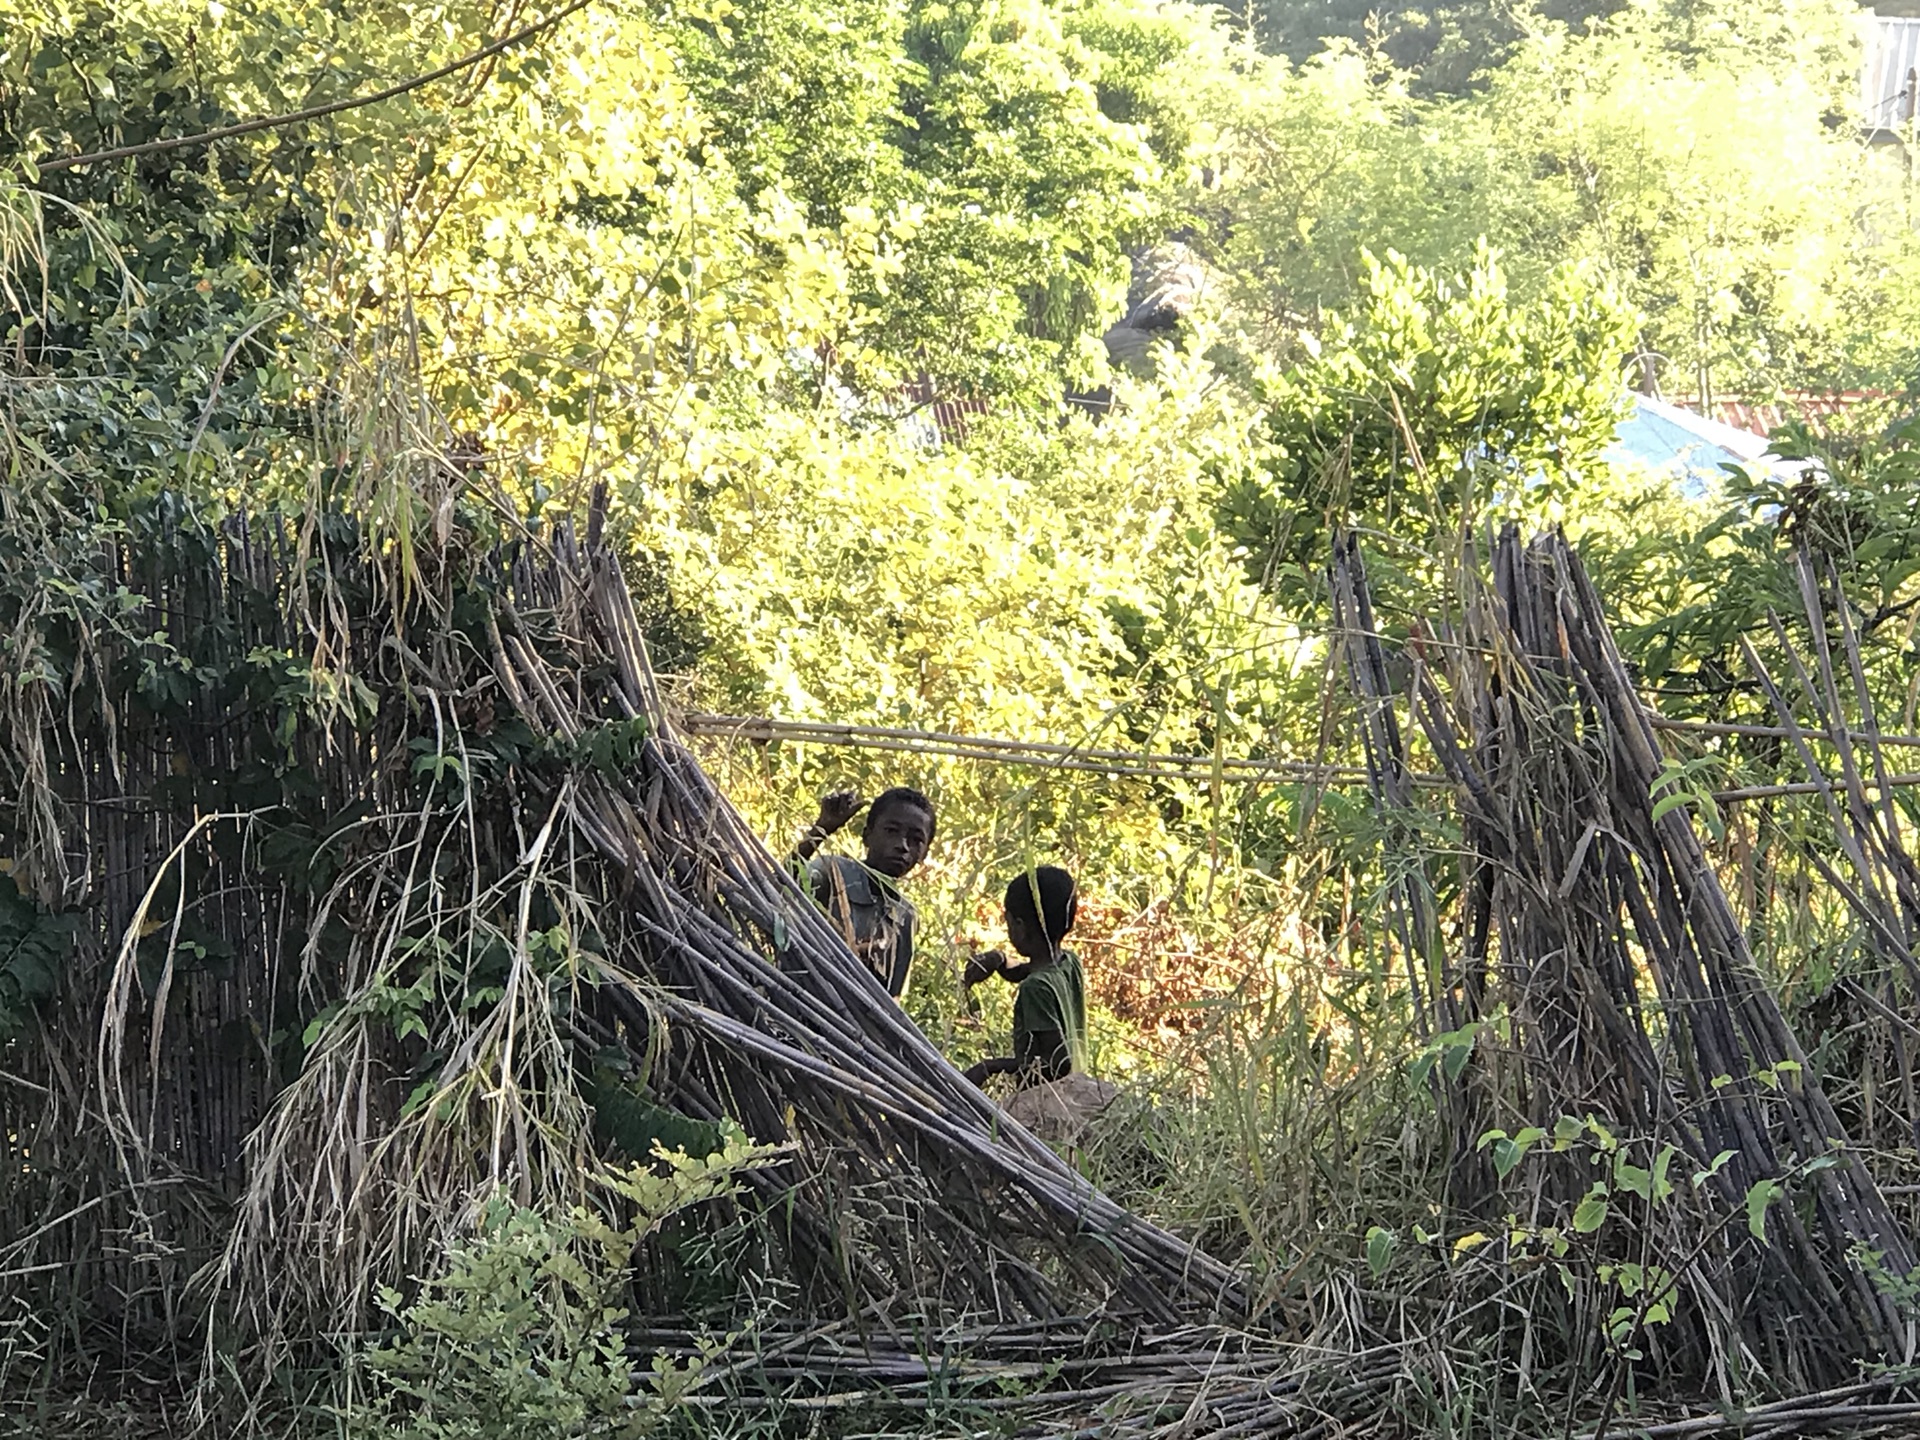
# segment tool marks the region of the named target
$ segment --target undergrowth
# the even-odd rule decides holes
[[[592,1434],[632,1440],[664,1429],[703,1371],[701,1362],[634,1355],[627,1324],[636,1249],[679,1211],[737,1192],[741,1173],[772,1157],[735,1132],[722,1150],[701,1159],[661,1150],[657,1163],[599,1176],[601,1198],[618,1218],[584,1205],[557,1216],[528,1207],[498,1190],[481,1204],[470,1237],[449,1247],[440,1272],[422,1278],[411,1297],[384,1286],[378,1300],[389,1331],[359,1354],[354,1371],[358,1392],[338,1412],[347,1440],[513,1440],[520,1436]],[[716,1337],[709,1354],[719,1357],[737,1335]]]

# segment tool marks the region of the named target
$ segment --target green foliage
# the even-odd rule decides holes
[[[910,182],[896,132],[900,87],[911,81],[902,44],[908,7],[899,0],[870,0],[827,10],[803,0],[772,0],[749,7],[691,8],[680,16],[679,45],[686,82],[708,111],[707,142],[729,161],[747,200],[775,188],[806,207],[809,222],[828,227],[838,223],[845,205],[879,205],[908,198]]]
[[[1476,77],[1505,58],[1525,33],[1523,9],[1499,0],[1440,0],[1436,3],[1382,5],[1376,0],[1309,0],[1305,3],[1259,5],[1247,0],[1219,0],[1223,7],[1248,21],[1262,46],[1300,63],[1309,60],[1329,46],[1372,50],[1384,61],[1413,75],[1421,92],[1458,93],[1467,90]],[[1585,15],[1617,8],[1612,0],[1576,0],[1554,7]]]
[[[414,1299],[387,1288],[379,1301],[395,1330],[360,1358],[364,1398],[344,1411],[347,1435],[376,1440],[516,1440],[520,1437],[584,1433],[632,1437],[654,1433],[668,1423],[685,1391],[699,1378],[701,1363],[656,1359],[645,1369],[628,1354],[626,1298],[638,1247],[675,1213],[736,1192],[741,1173],[767,1161],[774,1152],[748,1144],[737,1129],[705,1159],[660,1149],[656,1162],[601,1176],[608,1202],[625,1217],[614,1221],[584,1206],[558,1217],[538,1213],[497,1192],[480,1206],[473,1237],[449,1246],[444,1271],[425,1280]]]
[[[1585,40],[1543,38],[1505,70],[1487,99],[1499,125],[1536,155],[1549,176],[1531,191],[1566,219],[1565,245],[1600,261],[1645,315],[1641,347],[1667,359],[1662,385],[1699,394],[1789,382],[1791,376],[1845,375],[1847,363],[1832,349],[1850,330],[1847,294],[1873,272],[1877,237],[1901,202],[1898,183],[1844,131],[1827,123],[1837,104],[1833,73],[1852,71],[1853,34],[1836,22],[1826,71],[1806,63],[1819,37],[1766,21],[1766,7],[1753,6],[1733,18],[1633,16]]]
[[[1266,61],[1241,83],[1215,78],[1208,101],[1221,120],[1217,152],[1222,184],[1197,202],[1214,221],[1217,255],[1233,311],[1271,353],[1288,356],[1301,328],[1317,329],[1322,310],[1351,310],[1363,302],[1371,277],[1362,253],[1403,255],[1420,266],[1448,271],[1467,268],[1483,236],[1498,244],[1503,269],[1529,297],[1570,257],[1567,203],[1540,181],[1533,144],[1512,134],[1490,101],[1436,106],[1414,97],[1398,77],[1381,72],[1360,54],[1336,50],[1291,71]]]
[[[82,168],[47,176],[33,202],[37,249],[0,313],[0,338],[16,362],[51,372],[40,386],[1,380],[20,425],[13,439],[39,455],[60,492],[110,504],[166,486],[229,481],[289,449],[296,372],[286,353],[289,289],[325,222],[314,152],[269,134],[225,146],[217,158],[190,148],[128,166]],[[0,162],[32,182],[34,161],[213,128],[243,116],[341,95],[392,51],[376,39],[332,50],[286,14],[252,10],[196,25],[188,9],[163,3],[107,8],[65,4],[0,7]]]
[[[72,954],[72,937],[79,924],[76,915],[47,913],[19,891],[10,879],[0,889],[0,1042],[10,1041],[27,1029],[34,1006],[51,998],[62,982]]]
[[[940,380],[1007,396],[1053,397],[1061,363],[1076,379],[1089,371],[1092,338],[1117,313],[1127,278],[1120,246],[1151,214],[1159,167],[1142,129],[1110,119],[1100,105],[1101,56],[1065,32],[1060,15],[1039,0],[1005,4],[974,0],[936,0],[916,7],[904,38],[914,80],[901,101],[902,146],[927,198],[914,254],[900,274],[882,341],[891,353],[917,356]],[[964,328],[928,329],[928,319],[961,316]]]
[[[1721,719],[1738,696],[1745,665],[1738,646],[1744,634],[1767,656],[1776,654],[1766,619],[1770,611],[1782,616],[1791,637],[1807,638],[1792,556],[1803,543],[1820,559],[1823,584],[1837,581],[1854,609],[1854,626],[1863,640],[1863,662],[1890,714],[1901,712],[1913,641],[1906,625],[1920,575],[1920,517],[1913,504],[1920,463],[1920,428],[1908,419],[1860,439],[1819,439],[1803,430],[1774,437],[1780,452],[1808,462],[1799,476],[1730,475],[1718,503],[1671,509],[1657,525],[1629,526],[1588,546],[1597,580],[1607,593],[1619,596],[1623,644],[1673,712]]]
[[[1666,390],[1699,393],[1842,383],[1906,373],[1864,317],[1867,298],[1898,307],[1911,267],[1910,205],[1903,171],[1862,147],[1850,125],[1858,52],[1854,7],[1839,0],[1803,5],[1653,0],[1620,7],[1592,28],[1541,18],[1512,29],[1504,47],[1466,47],[1477,59],[1500,60],[1465,99],[1422,99],[1397,72],[1340,49],[1292,69],[1275,65],[1256,88],[1222,86],[1224,191],[1206,203],[1223,218],[1223,259],[1242,306],[1270,326],[1325,306],[1347,310],[1367,282],[1359,252],[1394,250],[1426,265],[1457,269],[1482,235],[1495,243],[1522,299],[1545,293],[1560,262],[1586,259],[1641,313],[1636,348]]]
[[[1804,69],[1837,96],[1852,84],[1853,8],[1842,0],[1799,4],[1789,0],[1471,0],[1425,0],[1421,3],[1382,4],[1377,0],[1296,0],[1264,6],[1248,0],[1215,0],[1270,49],[1301,64],[1327,48],[1364,48],[1411,77],[1422,94],[1460,95],[1510,62],[1514,51],[1540,30],[1564,25],[1576,32],[1624,18],[1641,24],[1665,46],[1692,58],[1732,53],[1744,59]]]
[[[739,175],[742,197],[761,203],[784,193],[820,231],[881,225],[889,243],[889,265],[849,277],[856,307],[847,326],[821,337],[838,352],[809,381],[824,390],[828,376],[875,400],[897,379],[923,376],[942,392],[994,394],[1002,403],[1053,405],[1063,376],[1098,366],[1088,342],[1115,314],[1127,280],[1119,247],[1151,234],[1168,198],[1161,167],[1182,161],[1192,127],[1172,92],[1176,70],[1211,39],[1208,27],[1183,13],[1151,14],[1124,3],[1058,9],[1044,4],[909,3],[889,0],[827,11],[805,0],[781,1],[685,20],[685,76],[710,119],[708,137]]]
[[[1368,262],[1370,280],[1360,315],[1310,340],[1308,358],[1264,383],[1266,460],[1260,471],[1235,480],[1222,493],[1222,519],[1243,546],[1251,573],[1277,579],[1300,574],[1324,556],[1331,529],[1359,525],[1421,556],[1457,531],[1498,513],[1558,520],[1583,480],[1595,473],[1621,403],[1616,377],[1630,322],[1617,297],[1574,271],[1562,271],[1548,294],[1531,303],[1511,300],[1500,271],[1483,249],[1471,273],[1454,282],[1396,257]]]
[[[1704,782],[1710,777],[1714,763],[1711,757],[1696,757],[1689,761],[1667,761],[1653,787],[1652,819],[1656,822],[1665,814],[1685,808],[1691,809],[1699,822],[1717,839],[1724,837],[1724,822],[1719,807]]]

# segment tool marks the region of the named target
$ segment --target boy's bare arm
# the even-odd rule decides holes
[[[964,1072],[967,1079],[978,1086],[993,1075],[1010,1074],[1017,1076],[1021,1085],[1058,1080],[1071,1071],[1071,1053],[1065,1036],[1057,1030],[1024,1033],[1017,1037],[1015,1056],[982,1060]]]
[[[1000,1057],[980,1061],[963,1072],[966,1079],[977,1086],[981,1085],[989,1078],[995,1075],[1017,1073],[1021,1067],[1020,1062],[1012,1057]]]
[[[848,788],[831,792],[822,798],[817,819],[802,834],[794,852],[794,861],[801,864],[810,861],[827,839],[844,827],[867,803],[857,790]]]
[[[969,960],[964,975],[964,983],[969,986],[981,983],[990,975],[997,975],[1011,983],[1017,984],[1028,976],[1036,966],[1034,961],[1023,961],[1016,964],[1009,962],[1004,952],[996,949],[980,953]]]

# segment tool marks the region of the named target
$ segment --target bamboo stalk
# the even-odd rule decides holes
[[[1533,1124],[1599,1106],[1611,1124],[1675,1147],[1702,1167],[1723,1148],[1733,1156],[1698,1199],[1659,1222],[1673,1234],[1655,1242],[1652,1216],[1637,1226],[1642,1255],[1663,1248],[1715,1323],[1746,1335],[1662,1336],[1705,1357],[1745,1346],[1786,1348],[1811,1370],[1900,1352],[1903,1322],[1847,1256],[1852,1245],[1884,1246],[1897,1274],[1910,1263],[1906,1243],[1747,952],[1745,937],[1684,810],[1654,806],[1662,764],[1658,721],[1648,712],[1612,639],[1600,601],[1572,552],[1555,536],[1524,546],[1510,527],[1495,546],[1490,587],[1468,568],[1461,642],[1437,648],[1438,669],[1424,662],[1416,634],[1412,708],[1453,788],[1471,860],[1487,878],[1490,924],[1498,932],[1502,991],[1525,1068]],[[1784,1207],[1760,1248],[1733,1248],[1720,1241],[1751,1185],[1811,1165],[1812,1220]],[[1837,704],[1829,703],[1817,726],[1802,730],[1785,714],[1778,728],[1800,747],[1810,793],[1822,794],[1837,824],[1866,814],[1839,810],[1807,744],[1825,732],[1839,755],[1846,790],[1865,790],[1845,746]],[[1336,549],[1335,604],[1350,649],[1378,648],[1364,609],[1364,576]],[[1392,713],[1381,664],[1353,667],[1362,724]],[[1749,1074],[1777,1062],[1793,1062],[1799,1082],[1763,1099]],[[1470,1002],[1465,971],[1441,971],[1434,1005]],[[1644,1014],[1636,977],[1642,963],[1655,979],[1662,1015]],[[1386,807],[1401,803],[1390,766],[1374,763],[1374,784]],[[1454,1122],[1456,1151],[1471,1148],[1478,1128]],[[1584,1192],[1587,1177],[1568,1175],[1565,1204]],[[1364,731],[1371,755],[1391,741]],[[1897,778],[1878,769],[1882,789]]]
[[[675,716],[675,726],[689,736],[716,739],[819,744],[889,753],[925,755],[1071,772],[1205,783],[1215,777],[1213,756],[1103,750],[928,731],[692,713]],[[1369,778],[1364,768],[1311,762],[1222,757],[1220,778],[1229,783],[1259,784],[1281,778],[1322,785],[1366,784]],[[1650,725],[1666,732],[1770,737],[1790,735],[1784,727],[1680,721],[1650,716]],[[1806,781],[1733,787],[1711,792],[1718,803],[1822,793],[1821,782]],[[1406,770],[1405,783],[1435,790],[1456,783],[1445,774]],[[1875,782],[1879,791],[1920,785],[1920,772],[1884,773]],[[1879,743],[1920,745],[1920,737],[1879,737]],[[1806,731],[1807,738],[1834,743],[1824,732]],[[1474,783],[1469,770],[1464,783]]]

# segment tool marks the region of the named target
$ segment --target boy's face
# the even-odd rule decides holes
[[[1046,959],[1048,949],[1043,932],[1024,915],[1008,911],[1005,915],[1005,922],[1009,943],[1021,955],[1030,959]]]
[[[896,803],[871,816],[863,834],[867,867],[890,878],[899,879],[916,867],[926,857],[932,837],[932,819],[916,805]]]

